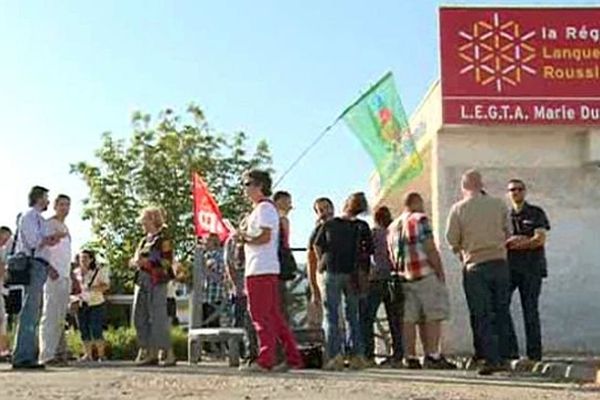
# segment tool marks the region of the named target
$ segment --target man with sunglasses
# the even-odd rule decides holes
[[[511,275],[511,295],[518,288],[521,301],[526,335],[526,353],[529,360],[534,361],[540,361],[542,357],[542,350],[541,329],[539,313],[539,298],[541,291],[542,281],[547,275],[545,252],[546,233],[551,227],[544,211],[539,207],[532,205],[525,201],[526,195],[526,185],[521,179],[511,179],[508,184],[508,196],[512,205],[510,214],[512,229],[512,236],[507,240],[508,258]],[[511,322],[510,328],[509,357],[518,357],[518,346],[514,328]]]

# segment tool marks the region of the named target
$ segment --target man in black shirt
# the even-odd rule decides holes
[[[324,273],[324,295],[325,317],[327,321],[327,329],[326,336],[328,361],[323,368],[327,370],[343,370],[346,358],[342,355],[342,343],[349,343],[348,352],[350,369],[360,369],[368,366],[364,357],[364,349],[360,326],[359,313],[359,296],[365,292],[370,266],[370,258],[373,252],[373,243],[370,229],[367,223],[356,217],[369,209],[364,193],[353,193],[346,201],[343,214],[326,222],[317,235],[314,246],[317,254],[320,272]],[[344,317],[349,328],[348,341],[343,338],[339,328],[339,306],[344,303],[345,313]]]
[[[319,307],[320,307],[322,303],[321,288],[319,288],[317,277],[317,268],[318,261],[315,249],[315,244],[316,238],[324,223],[333,218],[334,214],[334,206],[332,201],[326,197],[322,197],[315,200],[313,208],[317,218],[315,227],[310,236],[307,248],[307,268],[309,284],[311,292],[311,302]]]
[[[525,201],[526,189],[524,182],[518,179],[511,179],[508,184],[508,194],[512,204],[510,216],[512,227],[512,235],[507,242],[509,263],[511,275],[511,294],[518,288],[523,312],[526,337],[527,357],[534,362],[542,359],[542,350],[541,329],[539,313],[539,298],[541,291],[542,281],[547,275],[547,270],[544,246],[546,237],[546,232],[550,230],[550,225],[545,213],[541,208],[530,204]],[[518,346],[514,328],[511,322],[511,331],[508,349],[504,349],[504,358],[518,358]]]

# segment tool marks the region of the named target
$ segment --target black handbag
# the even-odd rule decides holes
[[[20,214],[17,218],[17,228],[15,237],[10,254],[7,259],[7,264],[6,277],[5,281],[7,285],[29,285],[30,281],[30,270],[33,264],[33,257],[20,252],[21,253],[14,254],[19,235],[19,226]]]
[[[7,262],[6,280],[5,281],[7,285],[29,285],[30,281],[30,270],[32,266],[33,261],[33,257],[26,255],[22,253],[17,254],[8,257]]]

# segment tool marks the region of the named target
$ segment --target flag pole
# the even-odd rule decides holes
[[[386,79],[393,74],[390,70],[364,93],[360,96],[349,106],[328,126],[309,144],[292,163],[275,183],[272,187],[276,188],[298,163],[321,141],[326,134],[330,132],[335,125],[354,107],[367,96],[370,94]]]

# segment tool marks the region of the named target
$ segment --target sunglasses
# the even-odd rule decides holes
[[[514,188],[509,188],[508,191],[511,192],[522,192],[526,189],[519,187],[512,187]]]

